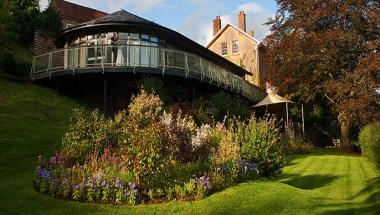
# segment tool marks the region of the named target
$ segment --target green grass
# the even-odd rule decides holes
[[[32,183],[36,158],[40,154],[48,156],[61,145],[61,136],[67,127],[72,107],[80,105],[76,101],[58,95],[53,91],[29,84],[6,80],[0,76],[0,214],[292,214],[375,214],[380,212],[380,173],[364,158],[353,155],[340,154],[325,150],[317,150],[309,155],[298,155],[289,158],[289,164],[282,175],[273,179],[262,179],[240,184],[217,193],[201,201],[187,202],[182,201],[165,203],[157,205],[139,205],[134,207],[103,205],[96,205],[55,199],[46,195],[35,192],[32,187]]]

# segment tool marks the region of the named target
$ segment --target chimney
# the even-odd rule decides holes
[[[246,13],[245,15],[244,11],[240,11],[238,17],[239,27],[242,31],[246,32]]]
[[[254,37],[254,31],[252,30],[247,33],[252,37]]]
[[[216,17],[213,21],[213,35],[215,36],[217,33],[221,28],[221,21],[220,16],[216,16]]]

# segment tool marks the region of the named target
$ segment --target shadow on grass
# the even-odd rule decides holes
[[[380,177],[376,177],[368,181],[368,185],[356,194],[349,199],[352,200],[359,198],[363,196],[367,196],[365,201],[361,203],[357,203],[353,204],[351,203],[333,204],[328,204],[323,206],[328,207],[344,207],[344,209],[335,209],[326,211],[323,215],[348,214],[380,214]]]
[[[285,175],[282,180],[282,182],[291,186],[301,189],[310,190],[318,188],[320,188],[329,184],[338,179],[340,177],[333,175],[311,175],[301,176],[292,174],[290,175]]]

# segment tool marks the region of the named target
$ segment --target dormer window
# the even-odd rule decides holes
[[[72,24],[66,24],[66,28],[68,28],[72,27]]]
[[[221,54],[223,55],[227,55],[228,51],[227,46],[227,42],[222,42],[221,45]]]

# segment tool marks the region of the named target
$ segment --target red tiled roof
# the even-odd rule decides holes
[[[87,7],[72,3],[67,1],[61,0],[52,0],[52,2],[59,13],[61,17],[71,19],[80,23],[85,22],[107,15],[107,13]]]

